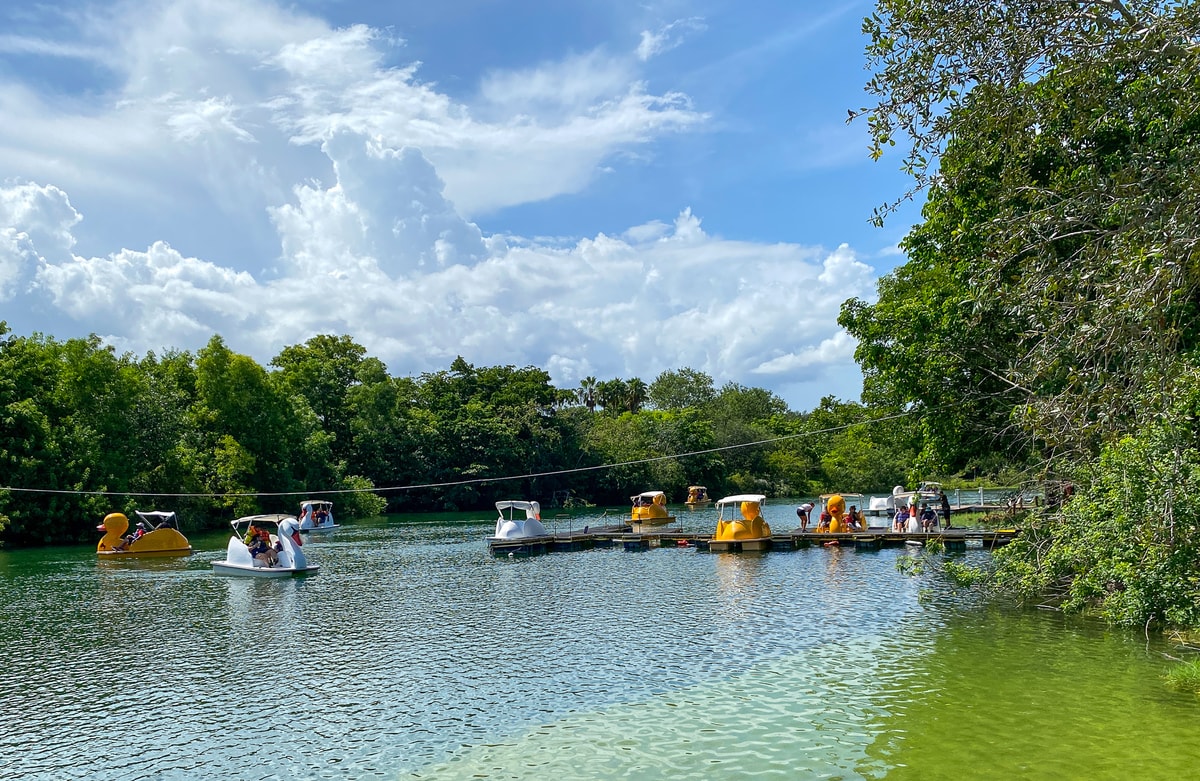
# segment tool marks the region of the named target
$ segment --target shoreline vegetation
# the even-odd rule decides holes
[[[839,321],[857,341],[856,356],[865,376],[863,400],[876,411],[905,410],[922,418],[922,455],[935,454],[950,474],[991,451],[1020,464],[1046,486],[1072,489],[1027,515],[1020,538],[1004,548],[974,582],[1031,605],[1046,604],[1146,631],[1200,626],[1200,263],[1200,117],[1193,109],[1200,97],[1200,50],[1195,41],[1200,5],[1142,0],[1053,4],[1030,0],[981,5],[960,0],[879,0],[865,22],[869,99],[849,117],[867,123],[876,160],[899,152],[912,186],[874,214],[880,225],[906,198],[923,197],[922,219],[901,242],[906,261],[880,279],[876,301],[845,301]]]
[[[1032,605],[1047,604],[1149,632],[1200,627],[1200,112],[1199,4],[1179,2],[1076,3],[879,0],[865,23],[869,105],[849,113],[868,124],[875,159],[898,147],[913,186],[874,215],[880,225],[905,198],[923,196],[922,219],[900,243],[906,260],[880,279],[875,301],[845,301],[838,321],[854,339],[864,382],[861,404],[826,397],[813,411],[794,411],[768,391],[731,382],[716,388],[708,374],[688,368],[664,371],[653,380],[587,377],[577,388],[555,388],[541,368],[475,367],[459,357],[444,371],[396,378],[348,336],[321,335],[282,350],[266,368],[228,349],[219,335],[196,353],[118,355],[95,336],[62,342],[40,335],[16,336],[0,321],[0,460],[11,491],[0,491],[0,543],[17,546],[85,540],[103,514],[145,503],[135,494],[188,494],[170,501],[186,522],[214,525],[233,515],[290,508],[306,492],[337,489],[343,518],[390,511],[478,508],[510,496],[551,496],[618,507],[630,493],[650,486],[680,497],[689,483],[708,485],[710,492],[808,496],[850,487],[868,492],[940,477],[945,486],[1028,484],[1047,499],[1023,512],[1020,538],[997,552],[989,569],[955,577]]]

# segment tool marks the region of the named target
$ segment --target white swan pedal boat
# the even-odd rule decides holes
[[[327,500],[307,499],[300,503],[299,527],[301,532],[328,532],[341,528],[341,525],[334,521],[333,510],[333,503]]]
[[[489,542],[501,542],[542,537],[549,534],[540,519],[540,505],[537,501],[503,500],[495,503],[499,515],[496,523],[494,535],[488,538]]]
[[[225,560],[212,561],[213,573],[221,575],[259,577],[284,577],[301,574],[317,574],[320,565],[309,564],[303,549],[298,520],[293,516],[285,514],[261,514],[239,518],[231,522],[234,532],[229,541]],[[252,539],[256,536],[261,537],[266,546],[258,546]],[[270,548],[256,555],[252,551],[252,547]],[[250,535],[252,526],[257,535]]]

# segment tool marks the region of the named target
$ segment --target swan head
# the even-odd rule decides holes
[[[279,528],[280,534],[290,537],[296,546],[302,546],[303,544],[299,529],[299,522],[295,519],[290,517],[283,520],[279,523]]]

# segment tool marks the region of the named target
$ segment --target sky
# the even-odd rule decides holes
[[[847,123],[848,111],[868,104],[862,22],[870,2],[799,3],[787,0],[440,0],[436,3],[387,0],[138,0],[102,3],[37,0],[0,7],[0,319],[18,336],[39,333],[62,340],[95,334],[124,354],[200,349],[215,335],[265,366],[285,348],[320,334],[348,335],[399,377],[446,370],[457,355],[477,366],[538,366],[561,388],[576,388],[585,377],[654,380],[661,372],[689,368],[725,383],[769,389],[796,411],[812,410],[824,396],[857,401],[863,377],[853,359],[855,343],[835,322],[844,299],[874,300],[876,279],[904,260],[896,246],[919,217],[919,204],[907,204],[881,228],[870,225],[872,210],[906,191],[898,154],[871,161],[865,122]]]

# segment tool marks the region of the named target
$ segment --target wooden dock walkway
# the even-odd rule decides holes
[[[1008,544],[1020,534],[1020,529],[985,530],[965,528],[941,529],[928,532],[895,532],[879,527],[862,532],[838,533],[801,532],[797,530],[772,535],[771,539],[754,547],[747,546],[746,550],[791,551],[820,546],[831,547],[852,547],[858,550],[878,550],[885,547],[905,547],[911,543],[940,544],[946,551],[955,552],[973,548],[992,549]],[[495,555],[524,555],[620,546],[627,550],[667,547],[692,547],[709,551],[713,534],[703,534],[667,529],[649,532],[633,532],[631,525],[620,526],[586,527],[582,530],[517,540],[489,540],[489,550]],[[714,547],[736,553],[744,549],[741,542],[724,542]]]

